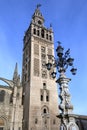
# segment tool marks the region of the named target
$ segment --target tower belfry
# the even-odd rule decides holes
[[[22,79],[23,93],[23,104],[24,108],[23,115],[23,130],[58,130],[59,126],[59,122],[57,117],[56,117],[58,113],[58,103],[57,88],[54,78],[53,80],[50,74],[47,70],[45,64],[49,61],[51,57],[49,56],[54,55],[54,49],[53,32],[51,28],[49,28],[49,29],[44,26],[44,18],[40,10],[40,5],[37,5],[37,8],[36,8],[31,21],[30,25],[25,34],[24,38],[23,57]]]

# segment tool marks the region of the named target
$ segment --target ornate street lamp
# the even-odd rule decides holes
[[[61,42],[58,41],[58,46],[56,50],[57,54],[57,58],[56,58],[52,56],[50,56],[51,58],[50,62],[49,62],[46,64],[47,68],[49,71],[56,67],[58,72],[60,73],[58,74],[60,74],[58,79],[55,81],[59,84],[60,88],[59,86],[60,92],[59,96],[60,100],[59,108],[60,110],[60,114],[58,116],[61,120],[60,130],[79,130],[79,129],[76,123],[75,122],[75,114],[74,116],[72,112],[73,110],[73,105],[71,103],[71,99],[70,99],[71,97],[69,91],[68,84],[71,79],[67,78],[65,74],[66,71],[68,67],[72,67],[71,68],[70,72],[74,75],[75,75],[77,70],[78,69],[74,68],[73,63],[74,59],[72,57],[71,59],[70,53],[70,49],[68,49],[64,54],[64,49],[61,45]],[[55,78],[56,76],[56,72],[52,71],[54,72],[51,72],[52,78]]]

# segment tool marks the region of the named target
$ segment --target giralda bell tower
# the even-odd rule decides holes
[[[41,13],[39,8],[40,6],[41,5],[37,5],[37,8],[36,8],[31,21],[30,25],[25,34],[24,38],[23,57],[22,79],[23,93],[23,104],[24,108],[23,113],[23,130],[58,130],[59,128],[59,121],[57,117],[56,117],[58,114],[59,113],[58,108],[58,99],[57,88],[54,78],[53,80],[50,74],[47,70],[45,64],[50,60],[50,56],[47,55],[54,55],[54,49],[53,36],[53,32],[51,26],[49,29],[44,26],[44,18]]]

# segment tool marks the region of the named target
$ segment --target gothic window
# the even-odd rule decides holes
[[[4,100],[5,95],[5,91],[3,90],[1,90],[0,93],[0,102],[3,102]]]
[[[35,58],[34,59],[34,74],[35,76],[39,76],[39,59]]]
[[[40,34],[39,30],[37,30],[37,36],[41,35]]]
[[[36,29],[34,27],[33,32],[33,34],[37,35],[36,34]]]
[[[42,28],[41,33],[42,38],[44,38],[44,30]]]
[[[34,44],[34,53],[35,55],[39,55],[39,45],[38,44]]]

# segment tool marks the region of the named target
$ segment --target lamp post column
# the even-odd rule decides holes
[[[57,81],[55,81],[59,84],[60,88],[59,86],[60,92],[59,97],[61,101],[60,100],[59,108],[61,111],[60,115],[58,116],[61,120],[60,130],[79,130],[79,129],[76,123],[75,122],[75,115],[73,113],[73,105],[71,103],[71,96],[69,92],[69,84],[68,86],[69,81],[70,81],[72,80],[66,77],[64,72],[61,72],[59,77]]]

